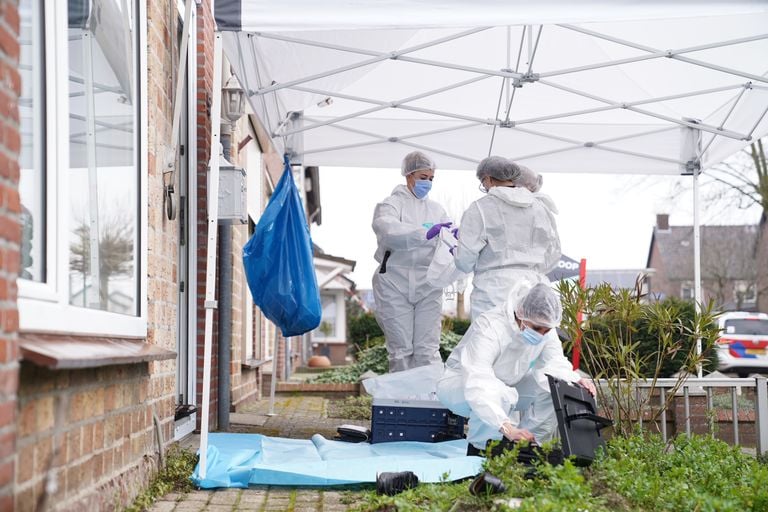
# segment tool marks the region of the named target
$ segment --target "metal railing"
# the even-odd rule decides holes
[[[633,384],[638,403],[646,403],[646,407],[658,407],[659,416],[654,422],[658,422],[660,432],[664,441],[668,441],[668,412],[677,410],[679,398],[683,399],[683,417],[686,434],[690,435],[692,431],[691,396],[699,396],[703,393],[706,397],[706,411],[708,418],[708,430],[711,435],[715,435],[715,420],[716,410],[713,399],[716,390],[730,389],[730,410],[734,445],[740,445],[739,422],[739,397],[744,390],[754,390],[755,434],[756,451],[759,456],[768,453],[768,377],[744,378],[699,378],[691,377],[681,381],[676,378],[638,380]],[[644,399],[639,398],[642,389],[653,395]],[[639,426],[643,429],[643,413],[638,415]],[[676,396],[668,404],[669,394],[673,390]],[[676,417],[677,431],[681,431],[679,418]],[[607,385],[604,381],[601,385],[605,391]]]

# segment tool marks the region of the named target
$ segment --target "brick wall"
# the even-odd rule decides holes
[[[0,199],[0,289],[0,510],[12,510],[13,488],[16,442],[16,395],[18,384],[18,348],[17,344],[18,316],[16,301],[16,276],[19,270],[19,248],[21,233],[19,222],[20,207],[18,191],[19,171],[18,156],[20,151],[19,118],[17,101],[20,93],[20,77],[18,72],[19,54],[19,19],[16,0],[0,2]]]
[[[251,338],[246,340],[245,324],[246,320],[246,308],[253,308],[253,303],[245,278],[242,257],[242,250],[249,237],[248,225],[234,224],[232,228],[232,291],[233,295],[232,300],[233,309],[232,314],[231,376],[231,410],[236,410],[238,406],[249,400],[259,399],[259,375],[260,369],[247,369],[242,364],[246,360],[244,348],[245,344],[253,344],[258,334],[255,330],[251,329]],[[246,139],[248,118],[244,116],[232,134],[230,160],[241,167],[248,168],[245,149],[238,151],[241,141]]]
[[[768,213],[763,213],[759,225],[759,230],[758,244],[756,252],[756,258],[758,274],[757,279],[757,297],[758,301],[757,308],[758,311],[768,313]]]
[[[177,35],[180,24],[177,11],[164,2],[147,2],[147,87],[148,117],[146,126],[148,131],[148,195],[149,199],[147,240],[148,256],[147,271],[148,342],[175,351],[178,325],[177,314],[179,298],[178,272],[179,230],[178,220],[168,220],[163,207],[163,173],[168,151],[172,144],[171,138],[175,89],[175,79],[179,48]],[[155,408],[160,421],[164,440],[172,439],[175,402],[176,360],[172,359],[149,363],[149,400]],[[181,193],[177,186],[176,200]]]
[[[139,491],[145,486],[156,469],[159,437],[166,446],[173,437],[175,360],[67,371],[46,369],[24,362],[21,367],[18,402],[18,466],[16,472],[15,506],[17,510],[74,510],[105,511],[119,509],[131,503]],[[162,166],[166,149],[170,144],[172,113],[174,54],[178,52],[176,28],[167,5],[160,2],[147,2],[147,98],[148,118],[142,123],[148,131],[148,167],[147,171],[148,211],[147,241],[148,321],[147,342],[175,351],[176,335],[178,223],[166,220],[163,209],[162,188]]]
[[[214,23],[211,13],[209,0],[203,0],[197,8],[197,124],[197,158],[198,166],[196,176],[198,204],[196,210],[196,219],[198,240],[197,257],[197,347],[196,401],[199,411],[202,411],[203,370],[205,319],[205,294],[207,259],[207,174],[207,169],[210,158],[210,142],[211,130],[210,109],[213,97]],[[209,428],[213,431],[217,425],[216,415],[218,400],[218,357],[217,321],[218,315],[214,312],[211,370]],[[200,412],[197,418],[199,428],[201,417]]]
[[[154,468],[156,448],[153,414],[167,418],[167,411],[163,416],[163,404],[151,397],[168,392],[158,388],[158,381],[150,379],[149,364],[137,364],[68,371],[45,369],[26,362],[21,364],[21,384],[19,392],[18,447],[19,466],[16,476],[16,508],[18,512],[40,510],[113,510],[131,502],[140,488],[146,484]],[[163,438],[169,439],[170,432],[166,427]]]

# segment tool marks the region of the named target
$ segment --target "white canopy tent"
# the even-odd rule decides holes
[[[698,174],[768,132],[768,1],[641,2],[595,1],[573,3],[560,0],[533,2],[492,0],[439,2],[434,0],[324,1],[217,0],[214,8],[218,29],[216,55],[220,60],[222,46],[254,109],[278,149],[286,151],[295,163],[318,166],[399,167],[402,156],[416,147],[433,154],[440,168],[471,169],[487,154],[505,155],[540,172],[584,172],[670,174]],[[210,380],[210,324],[214,302],[216,204],[210,204],[204,395]],[[204,476],[207,439],[207,397],[203,397],[201,472]],[[219,95],[214,95],[212,144],[218,145]],[[696,296],[699,301],[698,228],[695,231]],[[218,158],[211,158],[212,186],[217,186]],[[216,189],[208,196],[216,203]]]

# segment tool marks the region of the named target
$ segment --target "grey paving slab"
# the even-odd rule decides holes
[[[176,508],[177,504],[175,501],[157,501],[149,510],[149,512],[172,512]]]

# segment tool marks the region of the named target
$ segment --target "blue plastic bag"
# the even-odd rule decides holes
[[[260,220],[253,235],[243,248],[243,260],[246,277],[254,302],[260,308],[267,318],[280,328],[284,337],[299,335],[312,330],[320,324],[322,311],[319,290],[314,269],[312,245],[309,231],[299,193],[294,183],[289,164],[286,158],[286,167]]]

